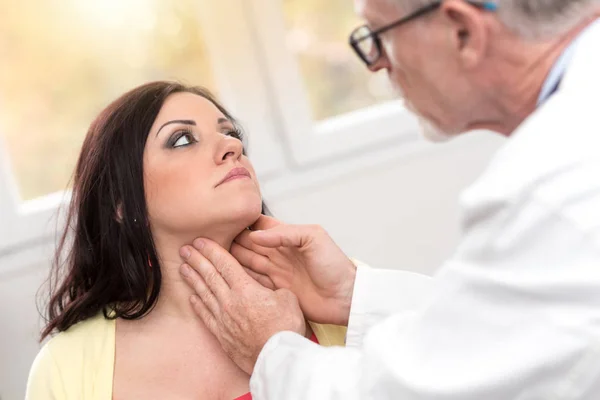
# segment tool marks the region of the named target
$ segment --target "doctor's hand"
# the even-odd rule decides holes
[[[334,242],[324,229],[316,225],[288,225],[266,216],[261,216],[253,227],[254,231],[245,231],[237,237],[231,249],[231,254],[245,267],[253,278],[267,287],[279,289],[288,289],[296,295],[306,318],[314,322],[347,326],[348,322],[356,272],[356,267]]]
[[[304,335],[306,331],[305,320],[296,298],[293,293],[286,289],[272,290],[263,287],[249,276],[231,254],[214,242],[207,239],[196,239],[193,246],[183,246],[180,253],[185,262],[181,267],[181,273],[188,285],[193,288],[196,294],[190,298],[192,307],[208,328],[214,334],[229,357],[244,371],[251,375],[259,353],[270,337],[281,331],[291,331]]]

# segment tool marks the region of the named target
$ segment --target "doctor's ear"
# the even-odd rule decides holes
[[[473,68],[480,64],[485,55],[489,39],[488,24],[489,13],[479,8],[461,0],[449,0],[442,3],[441,10],[447,21],[450,29],[450,45],[452,46],[460,64],[469,69]]]

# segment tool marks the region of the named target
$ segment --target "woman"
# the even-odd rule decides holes
[[[232,116],[204,89],[168,82],[152,82],[128,92],[107,107],[92,124],[85,140],[75,172],[73,193],[66,226],[54,265],[53,282],[48,310],[48,323],[42,334],[42,338],[59,331],[41,350],[32,367],[28,384],[27,399],[67,399],[88,400],[131,399],[221,399],[248,398],[249,376],[237,368],[192,310],[189,301],[192,292],[180,277],[179,268],[183,261],[179,254],[179,248],[199,236],[211,238],[225,248],[230,248],[233,239],[256,220],[264,209],[256,175],[244,152],[240,128]],[[308,330],[306,334],[322,344],[342,344],[344,335],[339,329],[314,325],[317,338]]]

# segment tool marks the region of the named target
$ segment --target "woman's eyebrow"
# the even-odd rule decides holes
[[[193,120],[172,120],[165,123],[161,126],[157,132],[156,136],[156,138],[164,126],[171,124],[178,123],[189,125],[196,126],[196,122]]]

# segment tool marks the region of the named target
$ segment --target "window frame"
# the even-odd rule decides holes
[[[271,90],[272,101],[280,115],[280,121],[288,150],[297,166],[306,167],[319,164],[334,158],[346,158],[362,152],[379,150],[391,145],[418,143],[418,122],[415,116],[406,109],[400,100],[386,102],[330,118],[322,121],[314,122],[310,105],[298,63],[293,54],[287,49],[285,41],[286,31],[282,0],[253,0],[251,5],[247,2],[248,13],[257,32],[258,42],[262,48],[263,63]]]

